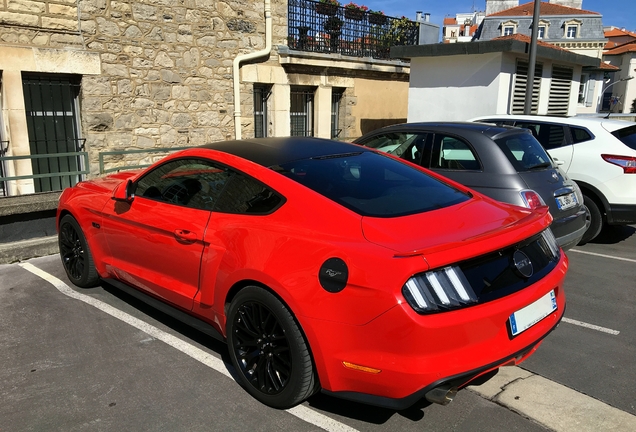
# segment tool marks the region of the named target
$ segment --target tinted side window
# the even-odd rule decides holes
[[[463,141],[453,137],[436,134],[434,146],[434,156],[431,162],[431,168],[435,168],[453,170],[480,170],[481,166],[475,153],[469,144]]]
[[[365,151],[360,153],[354,153],[302,160],[287,163],[275,168],[281,174],[325,196],[335,202],[363,216],[384,217],[395,217],[425,212],[446,207],[468,200],[468,195],[426,174],[413,166],[377,153]]]
[[[578,143],[586,141],[593,139],[592,138],[591,134],[586,130],[582,128],[572,127],[570,127],[570,130],[572,138],[573,143]]]
[[[420,164],[425,145],[426,137],[426,133],[418,133],[393,132],[385,134],[379,135],[364,143],[364,146],[372,148],[392,154],[414,163]]]
[[[498,139],[495,141],[518,172],[521,172],[534,170],[551,168],[552,164],[551,160],[546,151],[530,133],[519,133]]]
[[[213,211],[242,214],[246,213],[253,214],[265,214],[270,213],[276,209],[283,201],[282,197],[275,192],[256,180],[240,173],[233,173],[230,178],[218,199]]]
[[[207,210],[211,210],[219,194],[230,176],[228,169],[205,160],[193,159],[177,159],[164,164],[154,169],[144,176],[137,182],[135,192],[137,196],[178,205]]]
[[[551,149],[561,147],[567,145],[567,142],[565,132],[565,127],[561,125],[530,122],[520,121],[516,121],[515,126],[530,130],[534,136],[541,144],[546,149]]]
[[[636,150],[636,126],[630,126],[613,132],[612,134],[619,139],[619,140],[632,149]]]

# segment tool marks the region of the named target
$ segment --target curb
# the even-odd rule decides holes
[[[0,264],[8,264],[21,261],[32,258],[55,254],[59,252],[57,235],[52,236],[43,237],[20,241],[3,244],[0,244]]]
[[[559,432],[563,431],[592,432],[616,430],[621,431],[636,430],[636,416],[613,407],[591,397],[518,367],[501,367],[498,374],[485,383],[479,386],[468,386],[470,390],[491,401],[523,415],[552,430]]]

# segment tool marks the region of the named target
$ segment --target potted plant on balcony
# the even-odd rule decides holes
[[[382,11],[369,10],[368,20],[370,24],[382,25],[386,23],[387,19],[387,18]]]
[[[338,47],[339,42],[339,38],[343,24],[344,24],[343,20],[336,16],[331,16],[327,18],[323,24],[324,29],[329,36],[329,43],[331,51],[336,51]]]
[[[332,16],[336,15],[337,11],[340,6],[340,2],[337,0],[319,0],[319,2],[315,5],[315,9],[318,14]]]
[[[345,18],[359,21],[364,19],[365,13],[368,9],[368,7],[363,5],[358,5],[350,1],[345,7]]]

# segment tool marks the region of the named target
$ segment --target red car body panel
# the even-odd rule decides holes
[[[490,252],[524,240],[546,229],[552,220],[546,207],[533,212],[497,202],[476,193],[466,202],[437,210],[393,219],[362,216],[268,168],[230,154],[207,149],[190,149],[166,158],[191,157],[210,158],[246,173],[280,193],[287,201],[273,213],[265,215],[224,214],[163,203],[139,196],[129,203],[111,199],[122,192],[128,179],[134,181],[146,171],[123,173],[81,183],[62,192],[57,220],[70,212],[85,232],[100,277],[117,279],[210,323],[225,337],[226,325],[225,307],[237,288],[246,285],[260,285],[275,293],[293,313],[307,338],[323,390],[367,394],[387,398],[404,398],[441,379],[496,363],[535,345],[560,321],[566,304],[562,286],[568,263],[563,253],[555,269],[537,283],[497,300],[453,311],[420,316],[405,300],[401,290],[409,276]],[[506,324],[510,314],[532,303],[552,290],[556,292],[558,309],[524,332],[511,339]],[[346,288],[337,294],[329,293],[319,285],[318,274],[321,264],[331,257],[339,257],[348,264],[349,276]],[[344,368],[344,361],[382,370],[375,374]],[[457,189],[467,191],[465,187],[443,179]]]

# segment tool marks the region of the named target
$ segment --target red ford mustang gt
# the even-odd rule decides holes
[[[142,171],[124,172],[79,184],[62,192],[58,212],[59,244],[63,265],[71,281],[81,287],[95,286],[102,280],[137,294],[226,341],[241,385],[256,398],[271,407],[286,408],[299,403],[319,390],[335,396],[396,409],[405,408],[422,398],[446,404],[458,389],[474,379],[490,375],[501,366],[517,364],[526,359],[559,322],[565,310],[563,283],[568,263],[548,228],[551,220],[547,207],[532,211],[491,200],[456,183],[384,153],[346,143],[309,138],[272,138],[222,142],[177,152]]]

